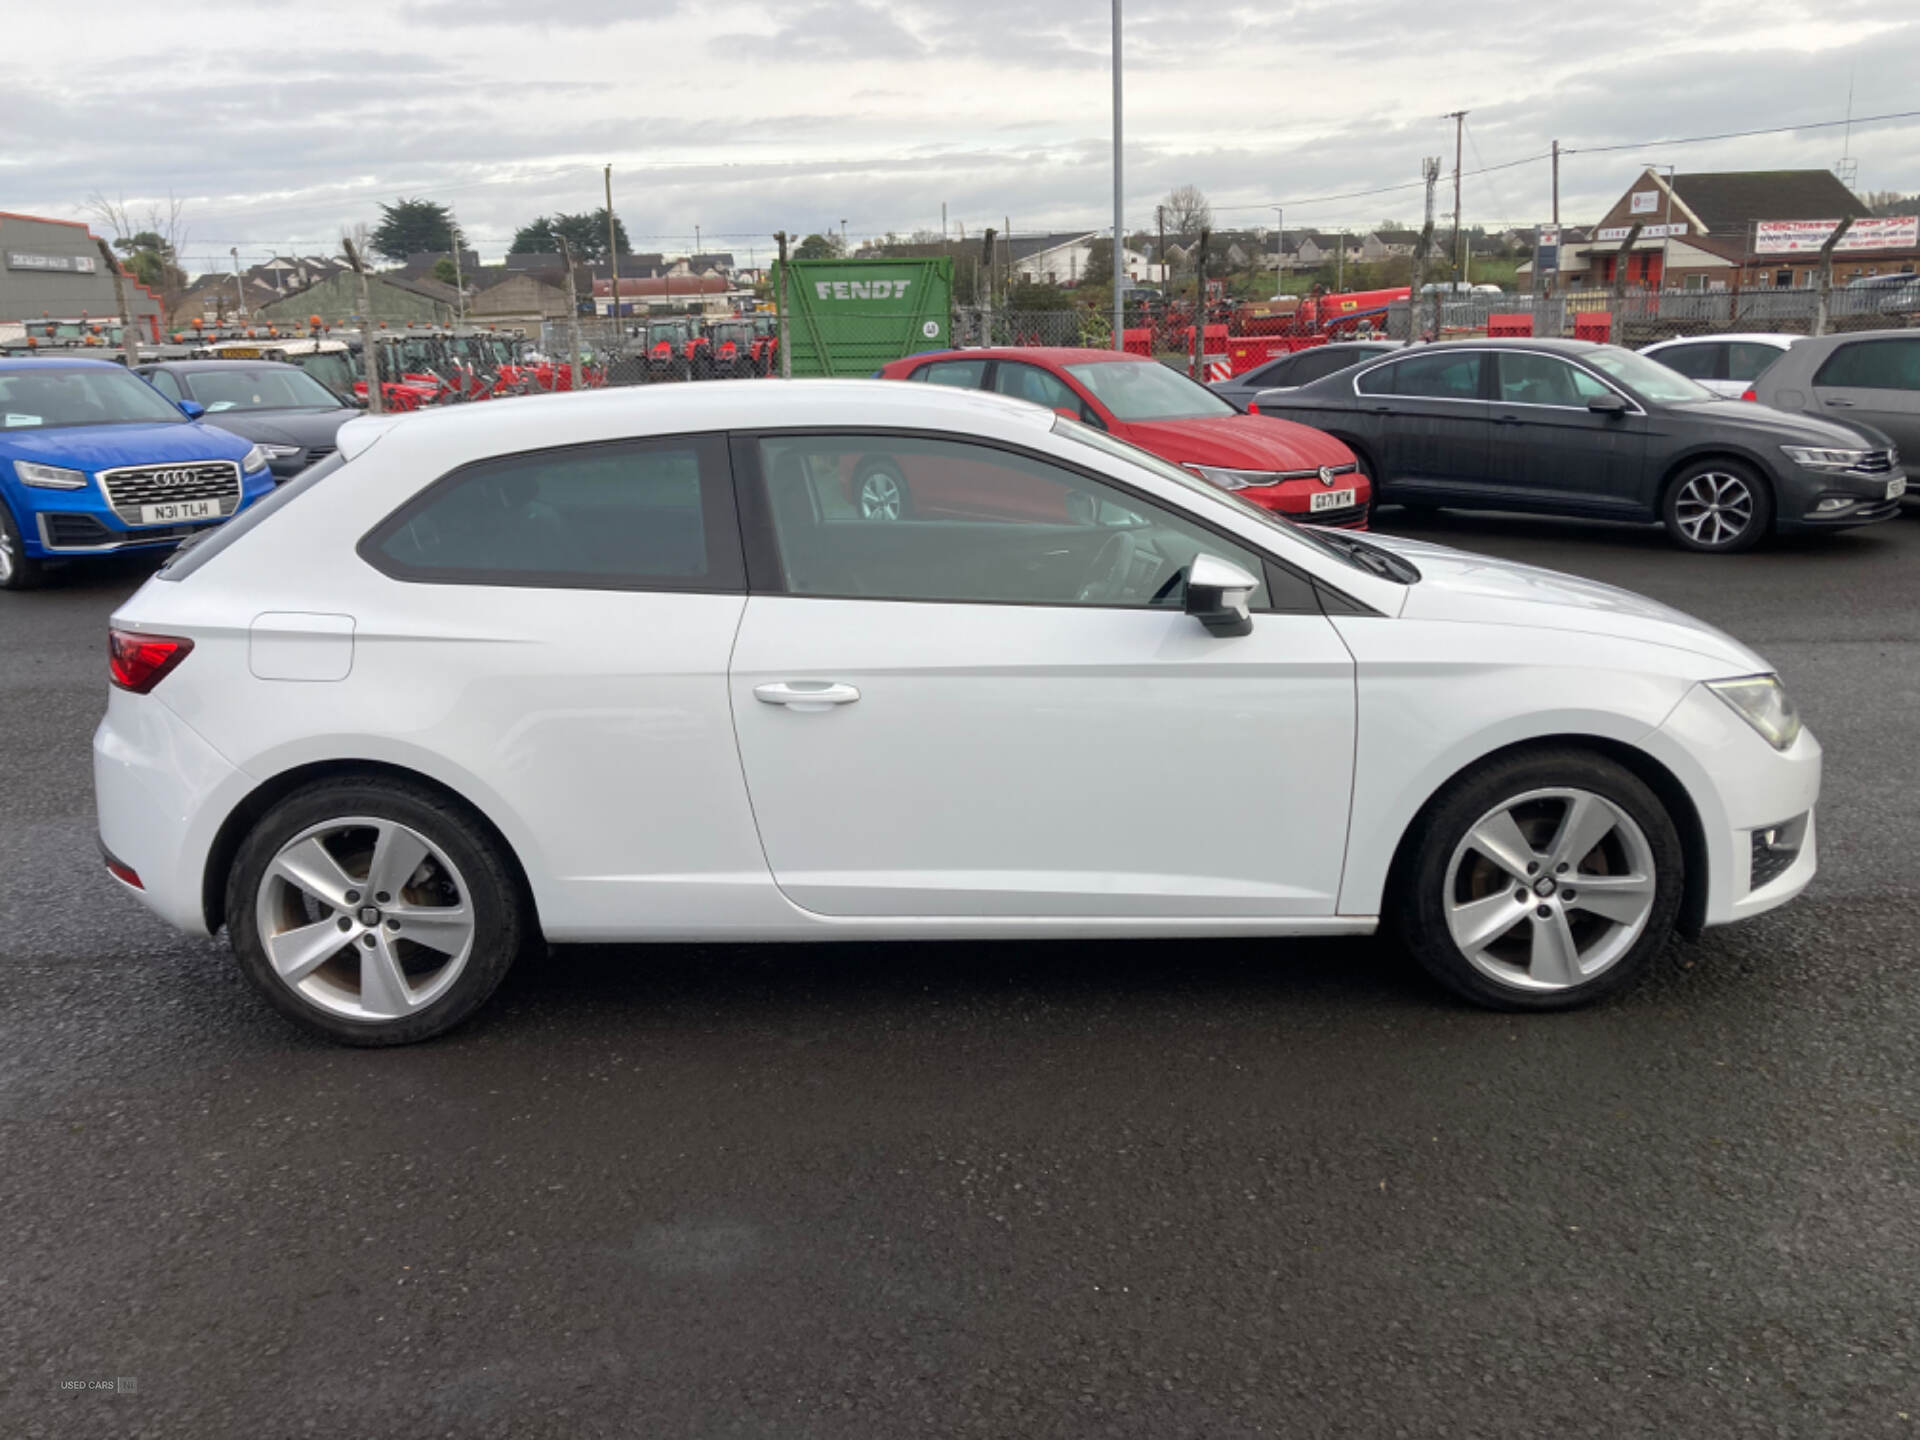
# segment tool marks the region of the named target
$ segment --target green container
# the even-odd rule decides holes
[[[867,377],[887,363],[913,353],[948,348],[952,283],[951,257],[911,259],[837,260],[795,260],[776,266],[776,287],[787,322],[792,376]]]

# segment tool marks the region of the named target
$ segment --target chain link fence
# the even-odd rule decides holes
[[[1749,331],[1810,334],[1820,327],[1821,297],[1817,289],[1754,289],[1739,291],[1571,291],[1550,295],[1528,293],[1455,295],[1439,294],[1393,303],[1387,316],[1387,333],[1392,339],[1452,338],[1512,330],[1507,317],[1521,317],[1535,337],[1584,337],[1598,327],[1580,317],[1606,317],[1606,339],[1632,348],[1680,336]],[[1826,298],[1824,329],[1829,332],[1911,326],[1920,320],[1920,280],[1903,287],[1834,289]]]

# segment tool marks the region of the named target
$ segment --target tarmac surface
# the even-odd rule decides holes
[[[1797,904],[1671,950],[1646,982],[1613,1004],[1561,1017],[1493,1016],[1450,1001],[1379,942],[1173,942],[572,950],[518,968],[479,1019],[441,1042],[386,1053],[339,1050],[294,1033],[245,988],[222,943],[181,938],[112,886],[95,853],[88,740],[103,705],[105,619],[150,567],[115,563],[0,602],[0,922],[0,1436],[334,1436],[1915,1436],[1920,1424],[1920,517],[1733,558],[1690,557],[1640,529],[1444,514],[1410,533],[1626,585],[1718,622],[1776,663],[1828,753],[1818,882]]]

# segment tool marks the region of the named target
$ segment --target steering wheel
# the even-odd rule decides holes
[[[1118,599],[1125,593],[1137,547],[1133,535],[1125,530],[1112,535],[1100,548],[1089,567],[1088,578],[1075,598],[1081,602]]]

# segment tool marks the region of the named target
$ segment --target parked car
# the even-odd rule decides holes
[[[1473,340],[1432,344],[1289,391],[1263,392],[1256,406],[1316,426],[1348,443],[1375,484],[1376,498],[1417,509],[1450,506],[1662,522],[1677,545],[1702,552],[1747,550],[1771,531],[1840,529],[1892,518],[1907,484],[1889,444],[1844,425],[1720,398],[1663,364],[1620,347],[1567,340]]]
[[[1672,931],[1747,919],[1794,897],[1813,878],[1820,753],[1764,659],[1711,626],[1609,586],[1433,546],[1298,527],[1094,427],[1021,403],[934,386],[823,380],[796,386],[635,389],[350,422],[337,451],[230,528],[180,553],[112,617],[108,706],[93,743],[99,833],[109,874],[163,917],[195,935],[226,928],[243,973],[282,1014],[337,1041],[374,1046],[427,1038],[475,1011],[521,951],[562,942],[1366,934],[1385,921],[1436,978],[1478,1003],[1517,1010],[1559,1009],[1615,992],[1655,959]],[[824,505],[845,457],[891,443],[1006,472],[1036,497],[1083,494],[1064,522],[897,524]],[[1251,764],[1226,732],[1283,737],[1290,762]]]
[[[1208,388],[1244,413],[1254,397],[1260,390],[1292,388],[1351,367],[1365,360],[1392,353],[1406,347],[1398,342],[1373,341],[1327,343],[1280,355],[1242,374],[1209,384]]]
[[[166,548],[230,516],[274,486],[265,450],[232,433],[198,421],[200,410],[192,401],[178,407],[117,364],[98,359],[0,359],[0,589],[25,589],[40,583],[49,564],[132,550]]]
[[[257,442],[267,455],[275,480],[285,480],[334,450],[334,437],[340,426],[361,413],[295,365],[265,361],[191,360],[140,365],[135,371],[173,403],[195,402],[203,407],[205,422]]]
[[[1840,421],[1850,426],[1867,426],[1887,436],[1910,460],[1920,456],[1920,330],[1857,331],[1804,339],[1756,381],[1756,398],[1774,409]]]
[[[1050,347],[1004,347],[927,353],[892,362],[878,371],[881,377],[1001,393],[1064,412],[1287,517],[1323,526],[1366,529],[1373,496],[1350,451],[1338,441],[1287,421],[1245,414],[1178,372],[1144,357],[1115,351]],[[863,490],[860,501],[876,514],[913,515],[917,501],[905,475],[876,473],[871,492]]]
[[[1759,375],[1780,358],[1801,336],[1758,332],[1675,338],[1642,347],[1638,352],[1692,379],[1717,396],[1730,399],[1753,398],[1750,394]]]

